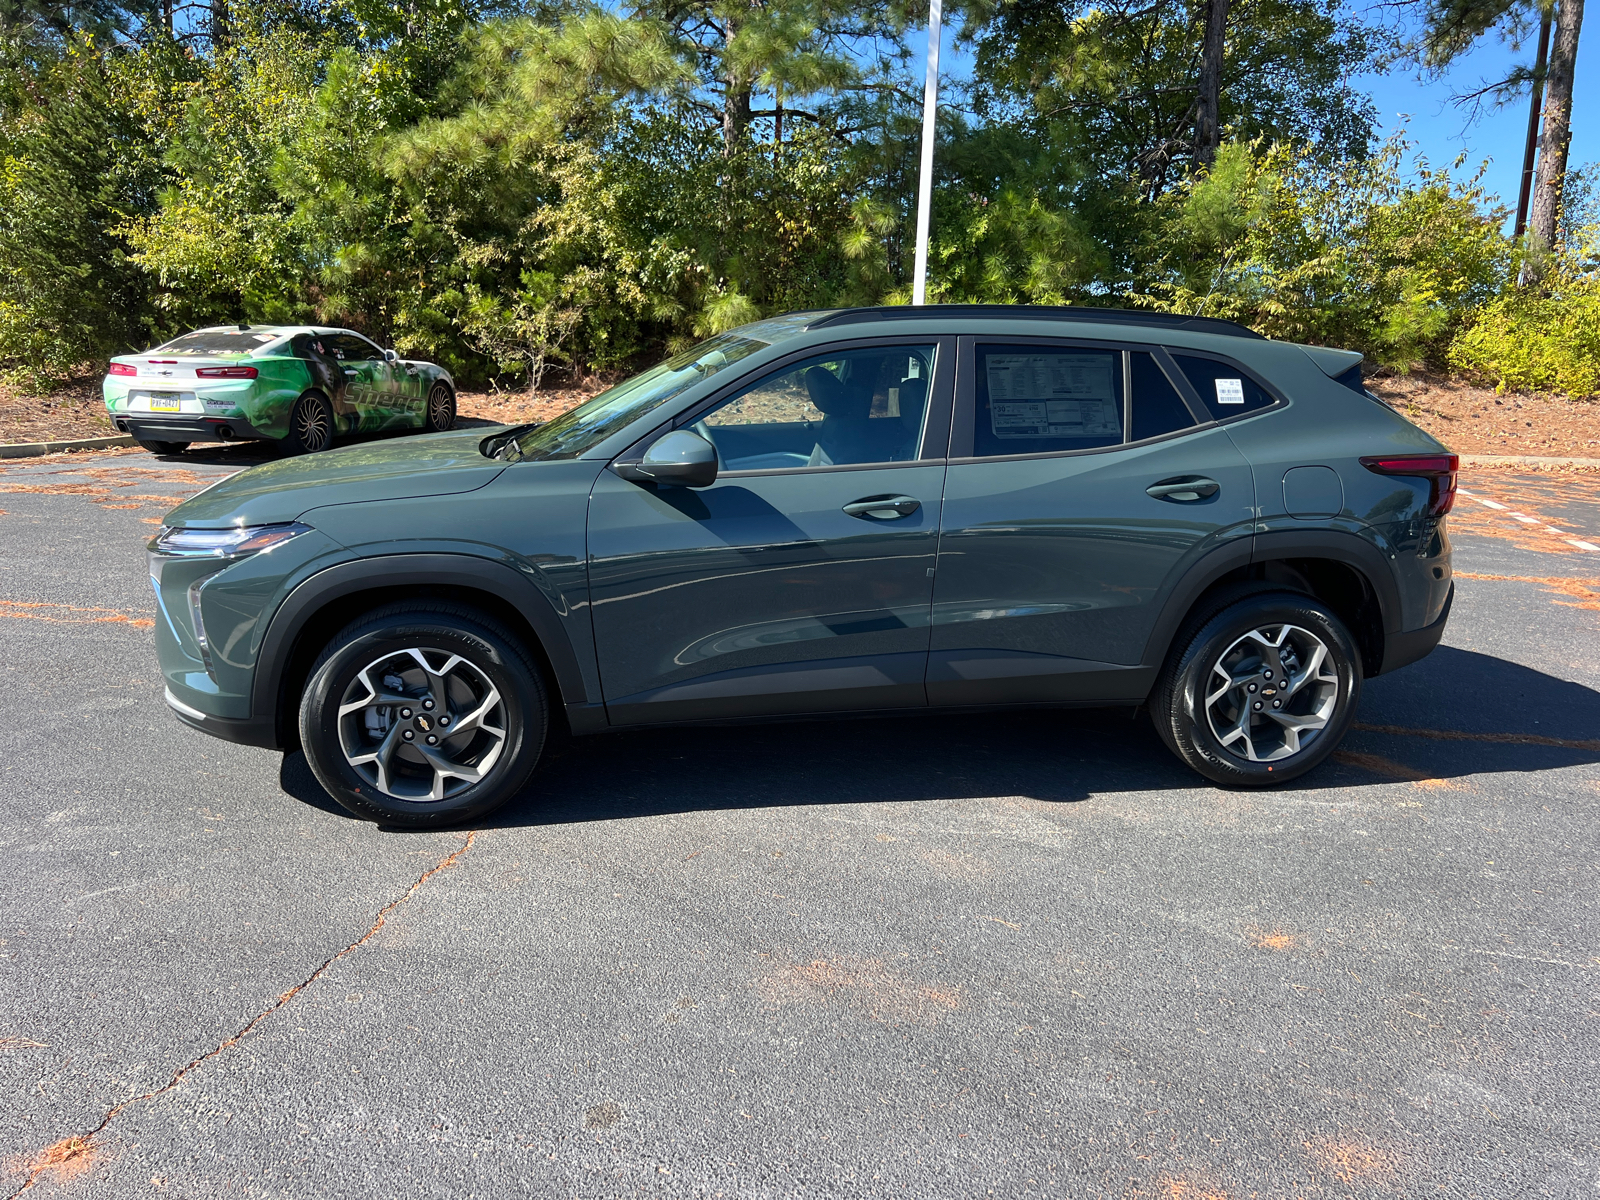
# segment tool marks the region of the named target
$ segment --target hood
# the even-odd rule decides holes
[[[507,467],[504,463],[486,458],[478,450],[487,430],[479,429],[383,440],[269,463],[232,475],[180,505],[164,518],[167,525],[205,527],[269,524],[293,521],[310,509],[330,505],[465,493],[482,487]]]

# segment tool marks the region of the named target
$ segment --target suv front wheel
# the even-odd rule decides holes
[[[1210,780],[1236,786],[1266,786],[1290,780],[1312,769],[1334,751],[1349,727],[1359,695],[1361,672],[1353,640],[1340,619],[1319,601],[1299,593],[1269,592],[1245,596],[1192,620],[1176,642],[1150,699],[1151,716],[1162,739],[1182,760]]]
[[[301,743],[314,774],[331,796],[352,813],[387,825],[420,828],[455,825],[478,818],[506,802],[522,788],[540,759],[548,726],[548,704],[541,676],[513,634],[480,613],[440,603],[390,605],[348,626],[322,651],[302,696],[299,718]]]

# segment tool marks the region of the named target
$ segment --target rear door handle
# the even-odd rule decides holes
[[[1220,490],[1220,485],[1213,480],[1199,476],[1183,476],[1160,481],[1146,488],[1147,494],[1154,498],[1181,503],[1192,503],[1215,496]]]
[[[884,495],[864,498],[843,506],[842,511],[848,515],[866,520],[892,520],[911,515],[920,508],[920,500],[907,496]]]

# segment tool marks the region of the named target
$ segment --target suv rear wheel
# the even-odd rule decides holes
[[[1190,622],[1177,640],[1150,699],[1151,714],[1159,735],[1180,758],[1208,779],[1235,786],[1266,786],[1290,780],[1312,769],[1334,751],[1348,729],[1359,695],[1361,673],[1353,639],[1337,616],[1317,600],[1297,593],[1268,592],[1248,595],[1209,609]]]
[[[334,638],[314,666],[300,703],[300,740],[315,776],[332,797],[353,813],[388,825],[421,828],[453,825],[476,819],[503,804],[523,787],[541,757],[548,726],[548,704],[541,676],[516,638],[496,622],[472,610],[436,603],[390,605],[353,623]]]

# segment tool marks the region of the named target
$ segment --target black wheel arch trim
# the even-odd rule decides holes
[[[1286,559],[1329,559],[1356,570],[1371,586],[1380,611],[1385,643],[1399,632],[1401,623],[1401,598],[1394,574],[1382,551],[1353,533],[1325,530],[1275,532],[1243,536],[1216,547],[1188,567],[1168,597],[1146,643],[1143,665],[1159,667],[1166,657],[1182,623],[1201,596],[1230,573],[1260,563]]]
[[[315,615],[332,602],[360,592],[408,587],[464,587],[485,593],[509,604],[528,624],[539,644],[530,648],[543,654],[554,676],[556,705],[585,701],[586,692],[577,656],[551,603],[538,586],[507,564],[465,554],[417,553],[355,559],[330,566],[297,584],[272,616],[257,659],[251,695],[253,720],[273,730],[276,749],[293,741],[293,730],[284,728],[284,690],[304,634]],[[321,631],[325,639],[337,631],[331,628]]]

